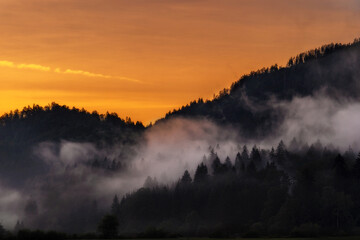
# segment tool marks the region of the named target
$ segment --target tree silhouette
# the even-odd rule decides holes
[[[98,226],[98,230],[102,235],[103,237],[108,238],[116,238],[118,234],[118,229],[119,223],[117,217],[113,215],[105,215],[101,221]]]
[[[355,178],[360,180],[360,153],[359,153],[355,161],[355,163],[353,167],[353,174],[355,177]]]
[[[260,163],[262,161],[259,149],[258,149],[255,145],[252,149],[250,156],[251,161],[253,161],[255,163]]]
[[[283,141],[281,140],[278,145],[276,151],[276,158],[279,164],[284,164],[286,160],[287,156],[287,152],[286,147]]]
[[[208,176],[208,171],[207,167],[204,163],[200,163],[202,164],[198,165],[195,173],[194,180],[195,183],[199,183],[204,181],[207,180]]]
[[[192,181],[192,179],[188,171],[189,170],[185,170],[185,171],[180,181],[181,183],[186,184],[190,184]]]
[[[335,170],[336,175],[340,177],[346,177],[348,172],[347,166],[345,162],[345,159],[340,155],[342,154],[338,154],[334,160],[334,164],[333,167]]]
[[[113,215],[115,215],[119,212],[120,206],[119,200],[116,194],[113,199],[113,201],[111,207],[111,211]]]

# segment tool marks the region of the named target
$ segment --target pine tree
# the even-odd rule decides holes
[[[355,163],[353,167],[353,174],[356,179],[360,179],[360,153],[359,153],[355,161]]]
[[[334,163],[333,167],[335,170],[336,175],[340,177],[346,177],[348,172],[346,162],[345,164],[345,160],[339,153],[335,159],[334,158]]]
[[[105,215],[98,226],[98,230],[102,235],[103,237],[108,238],[113,238],[117,237],[118,232],[118,228],[119,224],[117,217],[113,215]]]
[[[261,158],[260,152],[258,148],[255,145],[252,149],[250,157],[252,162],[253,161],[255,162],[253,163],[257,163],[261,162],[262,159]]]
[[[213,175],[218,175],[223,173],[224,172],[224,168],[217,155],[216,157],[213,161],[211,166],[213,171]]]
[[[246,164],[249,160],[249,155],[248,150],[246,145],[244,145],[243,148],[242,154],[241,155],[242,159]]]
[[[120,205],[119,200],[117,195],[115,195],[113,199],[113,201],[111,206],[111,210],[112,214],[117,215],[119,211],[120,207]]]
[[[181,183],[186,184],[190,184],[192,181],[192,179],[188,171],[189,170],[185,170],[185,171],[180,181]]]
[[[231,171],[233,167],[232,163],[228,155],[227,158],[225,160],[225,166],[227,171]]]
[[[199,183],[204,181],[207,180],[208,176],[208,171],[207,166],[203,163],[201,163],[197,168],[195,173],[194,180],[195,183]]]
[[[270,158],[271,162],[275,162],[276,160],[276,154],[274,149],[272,146],[270,153]]]
[[[238,152],[235,159],[235,170],[237,174],[239,174],[245,170],[245,166],[240,153]]]
[[[256,172],[256,166],[254,162],[255,161],[250,161],[250,162],[247,167],[247,173],[251,173],[249,174],[254,173]]]
[[[282,164],[286,161],[287,155],[286,147],[283,141],[281,140],[278,145],[276,151],[276,156],[278,163]]]

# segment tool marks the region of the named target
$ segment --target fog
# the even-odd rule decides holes
[[[14,189],[10,189],[2,185],[1,180],[0,182],[0,223],[4,225],[4,227],[10,228],[14,227],[14,223],[21,217],[22,213],[22,209],[23,202],[21,198],[21,193],[18,191]]]
[[[360,103],[355,101],[342,98],[335,99],[327,96],[321,92],[313,97],[295,98],[290,102],[277,103],[281,108],[285,109],[285,120],[280,129],[280,137],[288,142],[295,137],[299,140],[310,143],[319,140],[324,144],[331,144],[335,145],[344,151],[350,146],[356,150],[360,149]]]
[[[302,98],[297,97],[290,101],[275,101],[271,102],[272,107],[283,114],[285,119],[281,127],[269,136],[263,139],[244,139],[239,130],[231,126],[220,126],[207,119],[196,119],[177,118],[162,122],[146,130],[143,140],[136,145],[128,146],[117,144],[100,148],[92,143],[86,143],[63,141],[59,143],[44,142],[34,147],[33,154],[38,158],[42,159],[48,168],[47,174],[35,177],[27,182],[23,189],[10,189],[0,183],[0,209],[1,223],[9,229],[13,229],[17,220],[23,220],[26,227],[65,230],[94,231],[96,220],[110,210],[111,201],[115,194],[120,197],[141,187],[149,175],[160,184],[171,184],[177,181],[187,169],[193,177],[197,165],[214,150],[223,162],[228,155],[233,162],[236,154],[246,144],[250,150],[254,144],[263,149],[275,148],[280,140],[284,140],[287,144],[295,137],[301,142],[310,144],[319,140],[324,144],[332,144],[344,151],[350,146],[357,152],[360,148],[360,102],[331,98],[322,92],[318,92],[315,96]],[[95,168],[90,164],[95,160],[105,158],[111,161],[115,159],[123,164],[120,170],[112,171],[101,168]],[[36,209],[26,208],[30,201],[36,201]],[[94,220],[84,225],[84,218]],[[85,217],[80,217],[86,212]]]

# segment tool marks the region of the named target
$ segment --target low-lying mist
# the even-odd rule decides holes
[[[48,168],[47,174],[34,177],[21,189],[12,189],[0,184],[0,210],[1,222],[6,227],[12,230],[18,220],[24,222],[25,227],[71,231],[94,231],[96,227],[95,223],[104,213],[108,212],[112,199],[116,193],[120,197],[127,193],[142,187],[148,176],[155,180],[160,184],[171,184],[177,181],[187,169],[193,177],[196,167],[213,149],[223,162],[228,155],[233,163],[237,153],[246,145],[250,148],[255,144],[261,149],[269,149],[276,146],[282,139],[287,145],[295,137],[299,144],[312,144],[319,140],[324,145],[332,145],[344,151],[350,147],[356,151],[360,150],[360,102],[343,99],[335,99],[319,92],[315,96],[301,98],[297,97],[290,101],[275,101],[271,103],[272,107],[284,115],[284,121],[278,129],[264,139],[251,139],[242,137],[241,131],[231,125],[221,126],[207,119],[195,119],[177,118],[164,121],[149,128],[145,131],[143,140],[134,146],[125,146],[117,143],[111,146],[101,147],[93,143],[87,143],[63,141],[59,143],[49,142],[44,142],[34,147],[33,155],[42,159]]]

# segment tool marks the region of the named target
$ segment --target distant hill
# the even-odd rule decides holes
[[[145,129],[141,122],[132,122],[130,118],[124,119],[119,118],[116,113],[99,114],[95,111],[91,113],[83,109],[73,108],[55,103],[43,107],[36,105],[26,107],[21,110],[17,110],[7,113],[0,117],[0,144],[8,144],[12,142],[15,144],[25,143],[34,143],[44,141],[52,141],[67,140],[71,141],[110,142],[118,141],[116,142],[131,141],[128,135],[136,132],[140,132]]]
[[[290,59],[286,67],[278,67],[278,65],[274,65],[269,68],[264,68],[241,77],[241,79],[231,85],[230,89],[223,89],[212,101],[200,99],[178,109],[170,112],[162,119],[157,122],[160,122],[175,117],[204,118],[208,118],[222,124],[231,124],[240,127],[243,133],[250,137],[262,137],[274,131],[282,121],[283,114],[272,107],[271,102],[274,101],[291,100],[295,97],[300,97],[311,96],[323,88],[326,95],[334,98],[343,97],[350,99],[360,99],[360,39],[355,39],[353,43],[349,44],[330,44],[302,53],[297,56]]]
[[[59,142],[63,141],[86,142],[90,142],[100,146],[110,145],[114,143],[118,143],[132,145],[138,142],[145,128],[141,122],[133,123],[129,117],[125,120],[118,117],[117,113],[98,114],[96,111],[91,113],[83,109],[71,108],[67,106],[53,103],[45,107],[37,105],[26,107],[21,110],[15,110],[0,117],[0,174],[3,180],[8,179],[11,184],[16,184],[21,183],[29,177],[46,172],[47,170],[43,162],[34,156],[33,152],[36,145],[42,142]]]

